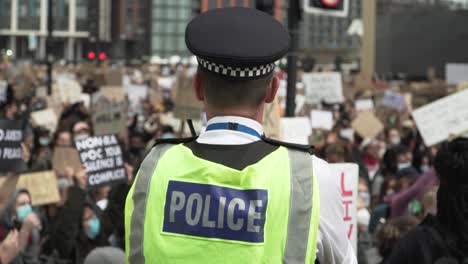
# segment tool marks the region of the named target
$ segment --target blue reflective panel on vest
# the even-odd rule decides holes
[[[264,242],[264,228],[266,217],[266,211],[268,200],[268,191],[260,189],[241,190],[213,185],[173,181],[169,181],[165,205],[165,211],[163,229],[164,232],[181,234],[207,238],[213,238],[258,243]]]

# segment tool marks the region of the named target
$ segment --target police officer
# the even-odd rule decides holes
[[[255,9],[243,8],[227,8],[207,11],[190,22],[186,29],[186,43],[189,50],[198,58],[199,66],[194,81],[196,97],[203,102],[209,120],[205,131],[198,137],[176,140],[165,140],[156,145],[142,164],[135,182],[127,197],[125,213],[127,263],[313,263],[316,259],[321,263],[356,263],[355,254],[348,240],[343,221],[343,207],[341,203],[339,184],[332,180],[328,163],[311,155],[312,147],[289,144],[271,140],[264,137],[261,123],[265,104],[274,100],[279,84],[278,78],[273,75],[275,62],[287,53],[290,39],[287,31],[272,17]]]

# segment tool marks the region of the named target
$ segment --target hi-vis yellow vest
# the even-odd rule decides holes
[[[319,218],[319,198],[317,178],[313,171],[310,153],[280,147],[256,163],[247,167],[240,171],[196,157],[192,153],[190,149],[181,145],[157,145],[143,162],[133,185],[127,197],[125,212],[125,232],[127,263],[135,264],[148,263],[273,263],[314,263],[316,255],[316,246]]]

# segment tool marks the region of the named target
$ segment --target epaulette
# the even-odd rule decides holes
[[[156,139],[156,141],[153,147],[160,144],[182,144],[191,142],[196,140],[199,137],[188,137],[186,138],[176,138],[160,139]]]
[[[292,149],[300,151],[309,153],[310,155],[314,155],[314,146],[310,145],[304,145],[291,143],[285,142],[280,141],[262,136],[262,140],[267,143],[271,145],[277,146],[281,146]]]

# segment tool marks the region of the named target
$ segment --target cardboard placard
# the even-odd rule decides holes
[[[385,91],[384,96],[382,101],[382,105],[387,107],[390,108],[396,109],[402,112],[406,109],[406,101],[404,96],[400,94],[390,91]]]
[[[22,150],[21,145],[23,137],[22,122],[17,120],[12,121],[8,120],[0,120],[0,172],[17,172],[19,168],[23,167],[24,162],[22,159]]]
[[[127,178],[126,171],[124,166],[123,153],[115,135],[106,135],[104,136],[99,136],[91,137],[81,140],[75,141],[75,144],[80,156],[80,158],[86,169],[88,180],[87,188],[93,188],[105,185],[110,185],[112,184],[126,182]]]
[[[281,119],[279,105],[277,98],[270,104],[266,104],[264,111],[263,120],[263,125],[264,131],[266,136],[270,138],[280,140],[280,117]]]
[[[119,69],[112,69],[105,72],[105,82],[107,86],[122,86],[123,82],[123,75],[121,70]]]
[[[468,99],[468,90],[465,90],[445,97],[415,110],[411,113],[424,141],[426,146],[431,146],[468,131],[468,109],[467,105]]]
[[[306,102],[310,104],[317,104],[324,100],[327,103],[336,103],[343,102],[344,98],[343,93],[343,87],[341,73],[337,72],[322,72],[318,73],[304,73],[302,78],[305,88]]]
[[[11,199],[11,195],[15,192],[17,183],[19,178],[19,175],[10,175],[7,177],[0,177],[0,212],[2,212],[4,208],[10,200]]]
[[[312,110],[310,115],[311,117],[311,125],[313,129],[323,129],[328,131],[332,129],[334,124],[333,119],[333,114],[331,111],[313,110]]]
[[[121,102],[125,100],[125,94],[124,90],[122,86],[105,86],[101,87],[99,92],[101,96],[105,97],[108,101],[113,102],[113,101],[117,102]]]
[[[58,120],[56,113],[50,108],[47,109],[39,111],[36,111],[31,113],[31,117],[35,124],[37,124],[37,125],[45,128],[51,132],[55,132],[56,128],[57,128]]]
[[[344,213],[343,221],[344,221],[346,228],[346,234],[351,243],[355,252],[357,252],[357,235],[358,231],[357,222],[357,205],[359,173],[358,165],[349,163],[342,163],[338,164],[330,164],[333,179],[340,184],[340,191]]]
[[[60,195],[58,190],[57,179],[54,171],[44,171],[35,173],[21,174],[19,177],[16,188],[24,188],[28,190],[31,195],[31,201],[33,206],[37,206],[49,204],[56,203],[60,201]]]
[[[66,168],[69,167],[75,172],[81,170],[82,166],[79,155],[78,151],[74,148],[70,147],[55,147],[52,160],[53,169],[60,175],[64,175],[66,172]]]
[[[356,119],[354,120],[353,121],[351,125],[355,132],[359,134],[361,137],[366,138],[375,138],[379,133],[383,131],[384,127],[380,120],[371,112],[367,111],[362,111],[364,112],[359,113]]]
[[[174,115],[175,117],[183,120],[188,119],[199,119],[203,108],[202,104],[195,96],[192,86],[192,78],[188,76],[184,75],[180,75],[177,79],[176,86],[176,94],[174,102],[175,106],[174,111]]]
[[[93,114],[92,118],[94,127],[93,125],[95,135],[121,134],[126,128],[126,106],[124,102],[119,102],[103,103],[101,99],[93,108]]]
[[[309,118],[305,117],[294,117],[290,118],[280,118],[281,136],[281,140],[285,142],[300,144],[309,144],[309,140],[308,138],[311,133],[311,127],[310,123]]]

